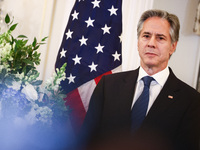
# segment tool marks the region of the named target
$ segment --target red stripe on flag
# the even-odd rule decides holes
[[[86,113],[86,111],[84,107],[83,102],[85,100],[81,99],[78,89],[76,89],[68,93],[66,98],[63,99],[66,100],[65,106],[71,106],[69,107],[71,111],[70,110],[70,114],[69,116],[72,127],[76,133],[79,132],[80,129],[83,123]],[[95,83],[98,84],[98,83],[104,74],[105,75],[112,74],[112,72],[110,71],[108,72],[107,72],[101,75],[94,79]],[[86,90],[85,92],[87,92]]]
[[[94,79],[96,84],[98,84],[98,83],[104,74],[105,75],[112,74],[112,72],[110,71],[107,72],[99,76]]]
[[[79,94],[78,89],[76,89],[74,90],[69,93],[68,93],[66,98],[63,99],[66,100],[65,106],[70,106],[70,110],[71,110],[69,117],[71,122],[72,127],[73,127],[75,132],[78,132],[82,124],[86,114],[86,112],[83,105],[81,98]]]

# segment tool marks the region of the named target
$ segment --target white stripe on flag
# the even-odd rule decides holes
[[[86,111],[88,110],[88,107],[91,96],[96,86],[96,84],[94,80],[91,80],[84,84],[79,87],[78,86],[78,91],[80,95],[83,105]]]

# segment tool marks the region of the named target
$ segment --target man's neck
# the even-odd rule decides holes
[[[151,76],[165,69],[167,66],[159,67],[153,67],[145,66],[141,65],[141,66],[148,75]]]

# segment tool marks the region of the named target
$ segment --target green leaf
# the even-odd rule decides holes
[[[22,40],[22,47],[23,47],[27,44],[28,40],[24,40],[23,42]]]
[[[39,42],[41,43],[37,43],[41,45],[45,44],[47,43],[43,43]]]
[[[24,35],[20,35],[16,38],[28,38]]]
[[[7,25],[10,21],[10,18],[8,14],[6,14],[5,21]]]
[[[38,77],[39,76],[39,72],[36,70],[30,70],[27,74],[27,76],[36,75]]]
[[[36,50],[41,46],[39,45],[35,47],[34,50]]]
[[[33,47],[35,47],[37,43],[37,39],[35,37],[34,40],[32,44]]]
[[[12,45],[13,45],[15,40],[13,36],[11,34],[11,39],[12,39],[10,43]]]
[[[48,37],[44,37],[41,41],[45,41]]]
[[[16,28],[17,24],[17,23],[13,25],[10,27],[10,30],[12,31]]]
[[[24,67],[22,71],[24,74],[25,76],[27,72],[27,71],[26,67]],[[20,73],[21,73],[21,72],[20,71]]]
[[[24,59],[21,61],[31,65],[35,65],[34,64],[31,60],[25,59]]]
[[[41,85],[43,81],[42,80],[39,80],[35,81],[31,83],[33,86],[37,86]]]

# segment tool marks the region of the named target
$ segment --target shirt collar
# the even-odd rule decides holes
[[[157,73],[150,77],[153,77],[157,83],[161,85],[163,87],[169,75],[169,69],[167,66],[165,69]],[[149,76],[141,66],[139,69],[139,73],[137,81],[141,80],[144,76]]]

